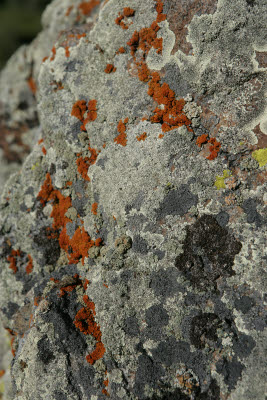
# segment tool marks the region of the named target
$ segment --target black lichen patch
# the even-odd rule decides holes
[[[126,333],[130,336],[138,336],[139,334],[139,326],[137,318],[134,316],[130,316],[126,318],[124,322],[124,326],[123,328]]]
[[[150,308],[146,310],[146,319],[147,327],[143,332],[145,336],[151,338],[155,340],[159,340],[162,339],[162,327],[163,327],[168,324],[169,318],[169,316],[167,312],[161,304],[158,305],[154,305],[150,307]]]
[[[38,357],[43,364],[48,365],[51,361],[55,359],[55,357],[52,350],[51,349],[51,345],[47,336],[46,335],[41,339],[39,340],[37,344],[38,352]]]
[[[160,270],[152,274],[151,280],[149,286],[149,287],[153,289],[156,296],[169,297],[170,297],[182,290],[182,289],[177,282],[177,280],[178,274],[176,269],[172,267],[169,268]]]
[[[19,305],[17,303],[11,302],[9,301],[6,308],[3,308],[3,313],[9,318],[7,319],[11,319],[14,314],[16,313],[19,308]]]
[[[247,314],[255,304],[255,303],[254,299],[249,297],[250,296],[243,296],[235,300],[235,302],[234,303],[237,310],[242,312],[243,314]]]
[[[256,344],[253,338],[252,337],[245,334],[241,334],[234,340],[233,347],[234,353],[241,359],[248,357],[255,346]]]
[[[247,215],[247,222],[252,224],[253,222],[258,227],[262,225],[263,221],[263,220],[260,214],[258,213],[257,208],[257,203],[254,199],[250,198],[244,201],[242,206],[244,210]]]
[[[235,255],[239,253],[242,246],[239,241],[217,222],[216,218],[210,215],[203,215],[195,224],[185,228],[187,232],[183,248],[183,254],[177,257],[176,262],[176,266],[189,281],[195,287],[202,290],[209,288],[216,288],[216,282],[218,278],[233,276],[235,273],[232,267],[234,263]]]
[[[143,399],[144,389],[145,385],[149,385],[151,387],[156,388],[157,382],[161,377],[165,375],[164,369],[159,364],[155,362],[146,354],[143,354],[139,356],[138,362],[138,366],[135,379],[134,392],[138,398]]]
[[[57,239],[49,238],[48,237],[47,232],[45,227],[41,228],[40,232],[33,237],[33,244],[36,249],[42,254],[42,258],[38,262],[42,265],[40,266],[49,265],[55,265],[57,261],[60,256],[60,248],[59,243]]]
[[[168,63],[165,67],[166,73],[165,71],[165,75],[162,80],[167,83],[172,90],[176,93],[179,93],[179,96],[183,97],[185,96],[192,91],[189,84],[186,82],[185,78],[181,73],[179,66],[175,63],[171,62],[173,63]],[[164,0],[164,4],[166,3]]]
[[[216,216],[216,219],[219,224],[221,227],[225,227],[228,224],[229,220],[229,214],[224,211],[219,212]]]
[[[188,363],[191,358],[190,347],[189,343],[182,341],[178,341],[173,337],[169,337],[164,341],[160,342],[157,348],[152,350],[153,358],[157,363],[163,364],[169,367],[174,364],[178,364],[180,362],[184,362]]]
[[[234,389],[238,380],[241,376],[242,372],[244,368],[244,365],[238,361],[237,360],[235,356],[231,361],[230,361],[225,358],[219,361],[216,365],[216,369],[218,373],[223,375],[224,379],[224,381],[228,386],[230,390]]]
[[[147,254],[148,252],[148,245],[146,240],[139,235],[135,235],[133,239],[132,248],[132,250],[141,254]]]
[[[217,329],[221,326],[221,322],[215,313],[203,313],[193,318],[191,323],[190,336],[191,343],[198,349],[203,349],[207,343],[212,342],[216,342],[218,339],[217,333]]]
[[[188,185],[183,184],[176,190],[170,190],[164,199],[159,208],[156,212],[157,212],[157,219],[159,220],[169,215],[177,215],[181,216],[185,215],[192,206],[197,205],[198,200],[198,196],[193,194],[189,189]]]

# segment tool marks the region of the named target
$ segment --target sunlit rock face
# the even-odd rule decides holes
[[[2,190],[1,204],[1,266],[0,289],[1,331],[0,389],[4,400],[117,400],[202,399],[263,400],[265,391],[266,311],[264,307],[266,248],[266,122],[264,118],[264,79],[266,56],[263,24],[266,11],[262,1],[194,1],[128,0],[90,1],[56,0],[49,5],[43,15],[43,30],[32,44],[19,50],[9,62],[0,79],[1,96],[0,113],[3,182],[10,176]]]

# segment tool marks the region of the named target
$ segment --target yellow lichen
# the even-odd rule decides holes
[[[32,170],[36,170],[34,169],[39,166],[39,164],[37,161],[36,164],[34,164],[31,168]]]
[[[216,179],[214,185],[218,190],[220,189],[224,189],[226,188],[224,180],[229,177],[231,176],[231,172],[228,170],[224,170],[223,172],[223,176],[216,176]]]
[[[260,167],[261,167],[267,164],[267,148],[263,148],[265,149],[260,149],[255,151],[252,153],[252,157],[258,162]]]

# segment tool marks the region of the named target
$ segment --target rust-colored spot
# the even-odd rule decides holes
[[[215,139],[217,138],[210,138],[208,141],[208,143],[212,144],[209,147],[210,155],[207,157],[205,157],[209,160],[212,160],[216,158],[217,158],[219,150],[220,150],[221,144]]]
[[[21,257],[21,251],[19,249],[17,250],[12,249],[11,252],[11,254],[7,257],[7,261],[10,263],[9,267],[14,273],[15,274],[18,270],[16,263],[17,263],[17,258],[20,257]]]
[[[0,378],[5,374],[5,370],[3,369],[1,369],[0,372]]]
[[[65,49],[65,54],[67,58],[70,56],[69,46],[66,46]]]
[[[128,124],[128,118],[126,118],[123,123],[121,119],[118,124],[117,129],[119,133],[119,134],[114,140],[114,142],[123,146],[126,146],[127,142],[126,127],[127,122]]]
[[[107,65],[104,71],[105,73],[109,74],[116,71],[116,66],[115,68],[113,64],[107,64]]]
[[[115,23],[121,27],[123,29],[128,29],[130,24],[126,24],[125,21],[125,17],[128,18],[133,17],[135,14],[135,10],[134,10],[129,7],[125,7],[122,13],[120,12],[118,16],[115,20]]]
[[[98,0],[91,0],[89,1],[85,1],[79,4],[79,6],[78,6],[83,15],[88,16],[92,13],[93,9],[100,4],[100,1]]]
[[[196,143],[200,148],[202,145],[202,144],[206,143],[208,139],[206,138],[208,138],[208,134],[203,134],[197,138]]]
[[[73,5],[69,6],[66,12],[65,16],[68,17],[70,14],[73,8]]]
[[[145,132],[140,135],[141,136],[136,136],[137,140],[140,141],[144,141],[147,137],[147,133]]]
[[[32,272],[33,268],[33,260],[30,254],[28,254],[28,258],[29,260],[26,267],[26,273],[29,274]]]
[[[53,61],[55,58],[56,53],[56,49],[54,45],[51,51],[52,51],[52,56],[50,57],[50,61]]]
[[[43,145],[42,150],[43,154],[46,155],[47,153],[47,152],[44,146]]]
[[[92,204],[91,212],[95,215],[97,215],[98,202],[97,204],[96,202]]]
[[[37,87],[35,81],[32,76],[27,80],[27,82],[29,87],[31,91],[35,96],[37,89]]]

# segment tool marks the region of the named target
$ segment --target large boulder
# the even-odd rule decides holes
[[[11,351],[3,350],[2,378],[7,387],[3,400],[99,400],[198,399],[265,400],[266,309],[264,303],[266,280],[266,140],[267,125],[264,116],[264,83],[266,63],[264,28],[265,5],[259,0],[214,1],[152,0],[143,1],[99,0],[84,1],[54,0],[46,10],[43,18],[44,30],[34,44],[16,54],[3,73],[12,76],[21,64],[18,89],[5,98],[6,114],[17,114],[16,123],[20,124],[38,114],[38,122],[22,133],[29,142],[29,156],[21,155],[21,169],[8,178],[1,197],[1,256],[0,305],[3,328],[0,338],[11,338]],[[26,97],[27,108],[19,111],[19,98],[29,78],[29,70],[36,85],[35,97],[28,91]],[[2,83],[1,89],[4,94],[9,85]],[[12,354],[11,371],[6,367]]]

